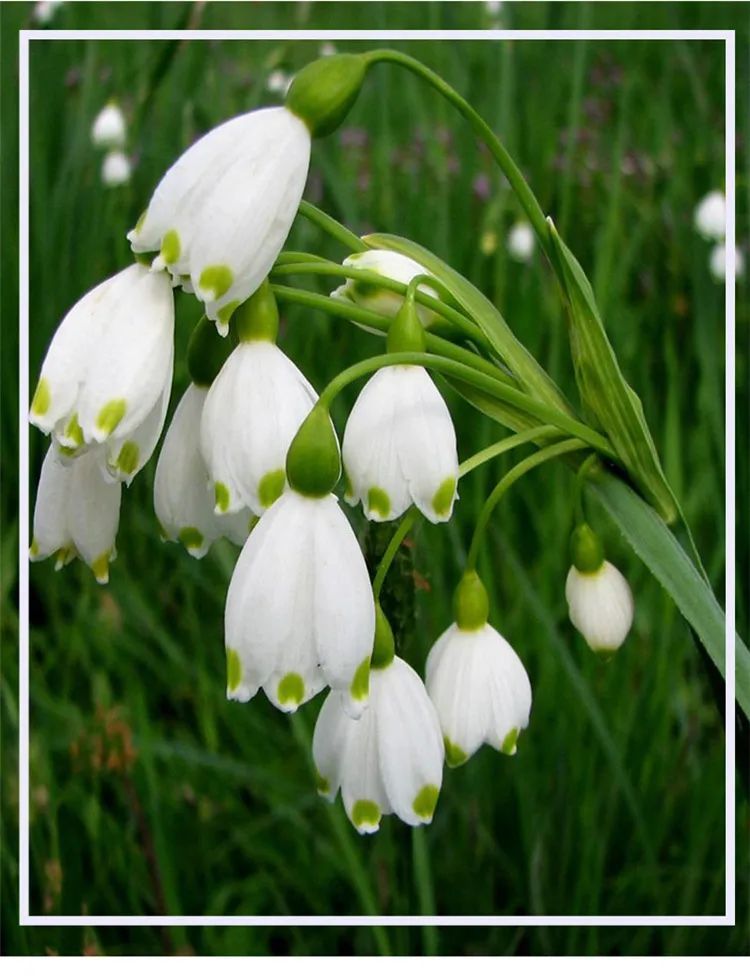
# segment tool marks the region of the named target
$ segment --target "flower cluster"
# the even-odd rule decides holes
[[[115,101],[110,101],[103,107],[94,120],[91,130],[91,140],[95,147],[106,151],[101,168],[101,179],[105,186],[116,187],[129,182],[132,168],[130,159],[124,151],[127,139],[127,124],[122,110]]]
[[[706,241],[713,242],[709,258],[709,268],[712,276],[718,281],[724,281],[726,274],[727,246],[725,241],[726,229],[726,201],[723,191],[713,190],[700,200],[695,209],[694,216],[695,229]],[[735,275],[740,278],[744,273],[744,256],[740,248],[735,248]]]

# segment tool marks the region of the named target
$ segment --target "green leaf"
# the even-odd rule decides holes
[[[570,342],[577,383],[583,405],[608,436],[628,474],[643,494],[668,523],[673,523],[679,514],[679,507],[665,476],[639,398],[625,380],[600,318],[591,286],[576,258],[560,238],[552,222],[548,219],[554,267],[562,287],[569,314]]]
[[[575,414],[554,382],[514,334],[498,310],[475,286],[427,249],[407,239],[388,234],[371,234],[362,239],[368,247],[388,249],[406,255],[422,265],[444,285],[463,312],[476,322],[492,348],[511,371],[525,392],[533,395],[545,403],[571,416]]]
[[[607,472],[600,477],[590,481],[589,485],[635,552],[670,595],[723,677],[726,678],[725,646],[725,616],[713,592],[659,514],[623,481]],[[737,635],[735,644],[736,654],[736,699],[745,716],[750,716],[750,651]]]

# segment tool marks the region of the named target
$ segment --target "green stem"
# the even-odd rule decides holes
[[[445,357],[429,353],[411,353],[403,352],[372,357],[346,368],[330,381],[320,396],[320,403],[329,409],[332,401],[347,385],[383,367],[402,365],[422,366],[465,382],[527,413],[541,421],[553,425],[615,461],[617,457],[606,439],[601,435],[582,423],[531,397],[473,368]]]
[[[587,457],[577,470],[575,484],[575,511],[577,524],[580,525],[586,522],[583,504],[583,488],[589,472],[598,459],[595,454]]]
[[[322,259],[297,262],[283,261],[275,265],[270,274],[277,276],[285,276],[311,274],[356,280],[402,295],[406,294],[411,283],[406,284],[369,270],[344,265]],[[479,345],[486,346],[486,340],[481,330],[474,322],[446,303],[419,290],[415,288],[415,300],[436,313],[463,332]],[[435,282],[432,276],[418,276],[419,280],[426,279]]]
[[[499,139],[478,112],[451,86],[440,76],[416,59],[402,52],[390,49],[379,49],[369,52],[366,56],[369,63],[388,62],[398,64],[426,81],[456,108],[469,123],[476,134],[484,143],[504,173],[536,232],[544,251],[548,254],[548,228],[544,214],[536,198],[521,172]]]
[[[583,446],[579,439],[568,439],[568,440],[543,448],[523,460],[515,466],[501,479],[485,502],[477,521],[471,541],[466,563],[466,571],[475,569],[479,549],[488,523],[494,509],[507,490],[520,478],[530,470],[557,456],[580,450]]]
[[[376,603],[379,598],[386,575],[403,541],[419,515],[418,511],[412,506],[402,518],[387,547],[378,565],[373,582],[373,592]]]
[[[511,450],[524,444],[552,437],[559,436],[560,432],[554,425],[542,425],[501,440],[476,453],[463,461],[459,467],[459,478],[462,478],[479,466]]]
[[[339,222],[309,202],[302,200],[297,213],[313,223],[330,236],[337,240],[348,248],[351,253],[358,253],[369,249],[359,237]]]

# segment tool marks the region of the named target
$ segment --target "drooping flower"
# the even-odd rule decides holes
[[[251,515],[246,508],[233,514],[218,516],[214,513],[213,492],[208,473],[200,448],[199,434],[202,414],[208,390],[193,383],[189,385],[178,405],[167,431],[157,463],[154,485],[154,509],[165,539],[181,542],[190,554],[197,558],[203,557],[216,539],[225,536],[241,547],[248,535]]]
[[[285,95],[288,90],[292,80],[291,76],[281,69],[276,69],[269,74],[266,80],[266,89],[270,92],[277,94]]]
[[[227,653],[227,698],[246,702],[262,687],[271,702],[281,710],[292,712],[327,685],[342,692],[347,708],[354,716],[362,712],[367,700],[367,673],[374,632],[374,604],[368,573],[353,531],[333,494],[317,498],[289,489],[262,515],[241,552],[229,586],[225,616],[225,641]]]
[[[102,163],[101,172],[101,178],[104,185],[110,187],[114,187],[123,185],[129,182],[132,170],[131,164],[129,158],[120,150],[111,150],[105,157]]]
[[[634,603],[631,590],[626,580],[619,570],[605,559],[600,540],[588,524],[582,524],[574,530],[571,540],[573,563],[566,578],[565,593],[571,622],[594,652],[613,653],[623,644],[631,628],[634,615]]]
[[[199,139],[171,166],[157,187],[146,210],[128,236],[134,252],[159,252],[153,267],[167,268],[177,282],[189,281],[196,295],[205,303],[206,313],[224,336],[231,313],[256,290],[269,271],[286,238],[300,202],[309,165],[311,138],[306,124],[284,106],[253,111],[228,120]]]
[[[508,254],[515,260],[521,262],[528,262],[531,258],[534,252],[535,242],[533,230],[527,222],[518,222],[512,226],[508,234],[507,241]]]
[[[435,384],[422,366],[397,365],[382,368],[373,375],[360,393],[347,421],[343,442],[343,462],[347,480],[346,499],[354,505],[361,500],[366,517],[375,521],[396,520],[413,502],[432,523],[443,522],[450,519],[457,494],[458,462],[455,431],[449,411]],[[423,329],[416,314],[414,298],[408,295],[388,331],[388,352],[424,350]]]
[[[123,112],[116,102],[112,101],[104,106],[94,120],[91,130],[91,139],[95,146],[111,149],[122,149],[126,143],[127,127]]]
[[[347,712],[342,696],[334,690],[329,694],[318,717],[313,738],[313,751],[319,793],[332,802],[340,789],[347,816],[360,834],[376,833],[382,816],[394,813],[408,825],[417,826],[431,823],[441,787],[444,754],[439,721],[434,707],[419,676],[404,660],[394,655],[391,636],[389,655],[378,648],[381,634],[376,637],[370,677],[370,699],[368,708],[359,719],[353,719]],[[378,633],[382,632],[384,619],[378,607]]]
[[[522,662],[507,640],[487,621],[487,598],[483,585],[475,572],[469,572],[458,586],[455,604],[457,621],[444,632],[432,647],[426,663],[426,684],[428,693],[437,710],[444,739],[447,764],[452,767],[464,763],[485,743],[506,754],[515,754],[518,736],[528,725],[532,699],[530,682]]]
[[[292,440],[318,398],[315,391],[295,365],[275,344],[278,327],[278,314],[273,294],[266,283],[238,310],[233,319],[240,341],[211,385],[202,414],[200,430],[201,448],[214,488],[216,513],[234,513],[245,506],[258,516],[277,499],[285,487],[285,459]]]
[[[701,236],[710,241],[723,241],[726,233],[726,201],[723,192],[715,190],[707,194],[696,206],[694,214],[694,224],[696,229]]]
[[[57,12],[63,5],[66,0],[39,0],[34,4],[33,15],[34,20],[44,25],[50,22],[55,16]]]
[[[50,434],[69,455],[107,441],[109,447],[115,441],[132,456],[131,440],[163,402],[165,391],[171,381],[174,317],[172,291],[167,276],[150,272],[140,265],[133,265],[102,283],[84,296],[66,315],[53,337],[41,369],[41,375],[31,404],[30,421],[45,433]],[[127,475],[133,471],[123,466]]]
[[[726,277],[727,249],[726,244],[722,242],[713,246],[709,258],[709,266],[712,276],[718,281],[725,281]],[[743,253],[739,248],[735,248],[735,277],[739,278],[743,276],[745,266]]]
[[[344,260],[344,265],[360,270],[373,272],[407,285],[417,276],[427,274],[427,270],[411,258],[389,250],[372,249],[351,255]],[[355,279],[347,279],[345,283],[331,293],[332,297],[346,299],[389,318],[395,316],[402,307],[403,296],[384,288],[379,288]],[[438,318],[436,313],[424,306],[417,304],[417,313],[422,324],[427,327]],[[436,292],[426,284],[420,284],[417,290],[436,299]]]
[[[57,557],[56,570],[78,556],[90,567],[99,583],[107,583],[109,562],[114,559],[121,495],[120,482],[105,480],[101,472],[100,449],[89,452],[74,460],[63,460],[54,444],[48,449],[42,467],[33,520],[33,537],[30,549],[31,561],[42,560],[52,555]]]

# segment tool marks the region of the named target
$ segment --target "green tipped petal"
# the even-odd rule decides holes
[[[415,798],[412,806],[415,813],[418,817],[426,821],[430,821],[434,813],[436,807],[440,789],[434,785],[425,785],[419,792]]]

